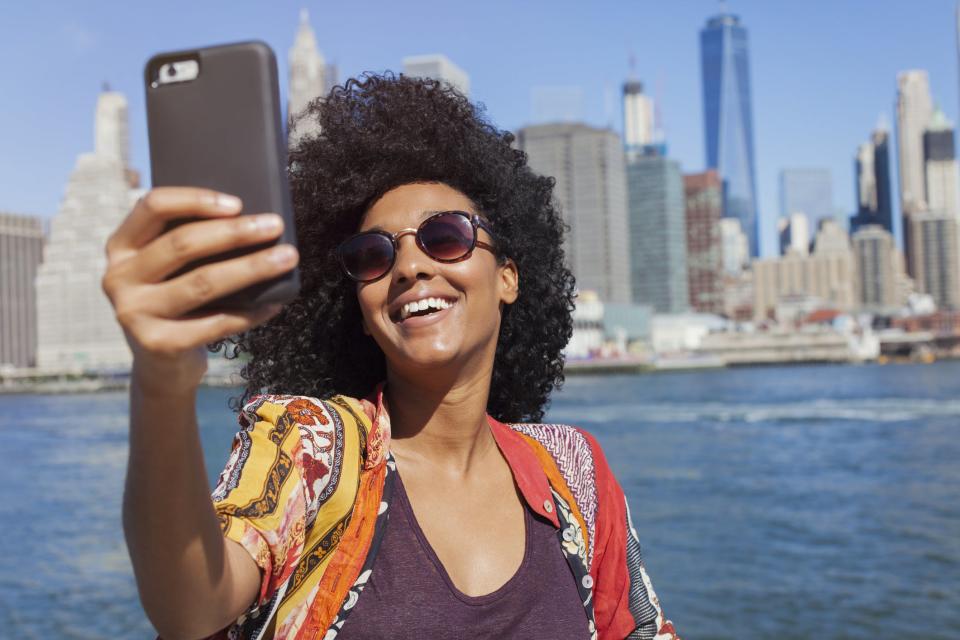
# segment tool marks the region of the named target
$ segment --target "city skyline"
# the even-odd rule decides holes
[[[196,7],[185,13],[177,10],[177,3],[165,8],[116,6],[81,9],[65,3],[9,7],[9,36],[0,43],[0,50],[23,61],[12,69],[11,86],[22,87],[26,99],[0,103],[0,133],[7,143],[0,153],[0,209],[50,217],[58,207],[74,156],[90,146],[89,114],[104,79],[131,99],[131,166],[148,174],[141,76],[142,65],[149,55],[161,50],[258,37],[273,45],[283,65],[301,6],[307,6],[323,55],[340,66],[341,80],[365,70],[401,69],[403,57],[441,51],[471,75],[473,99],[485,103],[492,121],[512,131],[532,122],[530,98],[536,88],[576,85],[582,89],[584,123],[621,129],[618,93],[629,72],[629,55],[636,57],[636,76],[657,100],[671,154],[687,173],[704,170],[704,159],[698,41],[699,28],[720,9],[715,1],[705,1],[675,6],[577,8],[570,3],[545,3],[523,7],[495,3],[481,19],[438,3],[424,2],[413,13],[385,4],[374,7],[369,41],[340,26],[359,17],[347,7],[293,2],[234,8]],[[774,255],[779,171],[790,166],[824,166],[833,174],[837,207],[848,214],[855,212],[853,153],[881,112],[892,122],[897,72],[913,68],[928,69],[934,101],[956,122],[957,74],[953,1],[930,1],[904,6],[894,3],[868,15],[824,2],[777,7],[745,0],[729,3],[728,10],[741,16],[750,31],[758,185],[764,255]],[[858,55],[883,32],[896,35],[899,47],[870,47],[871,56]],[[484,38],[462,38],[464,28],[498,33],[493,46]],[[511,37],[503,38],[497,15],[511,14]],[[416,15],[431,14],[430,34],[420,33]],[[281,72],[281,89],[286,95],[286,75]],[[38,79],[57,76],[56,85]],[[176,16],[191,15],[187,24]],[[153,25],[146,32],[135,25]]]

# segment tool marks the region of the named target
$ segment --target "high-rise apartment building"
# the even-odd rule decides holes
[[[517,147],[527,154],[530,167],[537,173],[555,178],[554,196],[570,229],[565,245],[566,256],[579,290],[595,290],[604,302],[628,303],[631,299],[629,230],[627,212],[627,192],[623,150],[620,138],[613,131],[575,124],[551,124],[526,127],[517,133]]]
[[[821,219],[834,217],[832,176],[829,170],[816,168],[793,168],[782,170],[780,174],[780,216],[786,218],[795,213],[802,213],[806,215],[812,229],[816,229]],[[812,234],[806,241],[812,240]]]
[[[904,283],[906,279],[902,255],[897,249],[893,235],[880,225],[867,225],[860,228],[851,238],[856,263],[857,287],[858,299],[861,307],[869,311],[887,311],[898,308],[906,302]]]
[[[624,147],[628,153],[639,153],[648,145],[654,144],[655,110],[652,98],[644,94],[643,85],[640,81],[632,79],[623,84]]]
[[[878,225],[891,234],[893,233],[893,211],[889,153],[889,134],[884,126],[878,126],[871,135],[871,139],[859,146],[855,161],[855,174],[857,198],[857,213],[850,218],[850,231],[854,232],[866,225]]]
[[[809,255],[810,233],[809,219],[803,212],[796,212],[785,217],[781,218],[778,222],[779,252],[781,256],[790,253],[795,253],[799,255]]]
[[[443,81],[453,86],[465,96],[469,96],[470,82],[467,72],[458,66],[445,56],[440,54],[412,56],[403,59],[404,74],[411,77],[422,77]]]
[[[847,234],[834,219],[822,220],[815,238],[813,252],[808,257],[791,252],[779,258],[754,260],[753,264],[754,314],[757,320],[769,317],[779,302],[789,296],[812,296],[841,311],[849,311],[858,307],[855,285],[856,264]]]
[[[946,117],[942,110],[937,108],[923,137],[927,202],[927,209],[932,212],[940,212],[960,217],[960,195],[957,190],[960,186],[960,174],[956,157],[953,126]]]
[[[912,275],[917,291],[930,295],[940,309],[960,309],[960,218],[953,214],[941,212],[913,213],[908,220],[910,227],[908,236],[910,245],[907,249],[912,258],[914,271]]]
[[[742,25],[738,16],[724,13],[710,19],[700,34],[706,158],[707,167],[718,170],[725,187],[724,216],[739,219],[742,230],[747,236],[751,256],[760,255],[760,224],[757,208],[753,125],[747,30]]]
[[[38,217],[0,213],[0,366],[9,365],[20,368],[35,366],[37,343],[37,317],[35,287],[35,278],[42,259],[44,238],[41,221]]]
[[[104,248],[108,237],[127,214],[139,193],[129,187],[124,159],[129,157],[125,132],[127,128],[125,98],[120,93],[104,92],[98,100],[95,122],[95,152],[81,154],[69,179],[59,213],[53,218],[43,261],[36,278],[38,327],[37,367],[58,370],[127,368],[131,360],[129,349],[109,303],[101,288],[101,279],[106,267]]]
[[[673,160],[654,154],[633,158],[627,164],[627,179],[629,198],[630,276],[633,303],[653,306],[657,313],[682,313],[689,309],[690,296],[688,287],[686,218],[683,180],[679,164]]]
[[[304,137],[315,135],[319,132],[319,124],[313,119],[300,117],[311,101],[326,94],[330,87],[327,76],[328,68],[324,58],[318,47],[315,34],[310,24],[308,10],[302,9],[300,13],[300,22],[294,42],[288,53],[289,81],[287,119],[288,117],[288,135],[291,146]]]
[[[701,173],[684,176],[687,269],[690,307],[699,312],[720,314],[724,313],[723,282],[723,269],[720,221],[722,214],[722,182],[714,169]]]

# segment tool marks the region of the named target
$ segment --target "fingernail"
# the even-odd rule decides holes
[[[216,194],[216,205],[219,209],[232,212],[239,211],[242,209],[242,202],[240,198],[227,194]]]
[[[252,231],[268,232],[275,231],[281,227],[282,219],[277,214],[262,214],[253,217],[252,221]]]
[[[276,247],[269,253],[268,258],[270,261],[278,265],[285,265],[293,262],[297,254],[295,248],[287,243]]]

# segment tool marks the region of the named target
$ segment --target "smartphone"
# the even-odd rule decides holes
[[[287,175],[287,145],[282,119],[276,58],[270,46],[254,41],[157,54],[145,66],[146,103],[152,186],[203,187],[238,196],[244,201],[241,215],[274,212],[284,218],[284,233],[278,240],[224,253],[190,263],[170,277],[184,273],[198,266],[246,254],[279,243],[296,244],[293,214]],[[286,274],[256,284],[203,306],[200,310],[252,309],[268,303],[285,303],[297,296],[300,286],[299,270],[295,268]],[[190,220],[177,220],[172,227]]]

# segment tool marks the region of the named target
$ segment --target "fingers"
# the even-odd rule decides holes
[[[299,257],[294,246],[285,244],[204,265],[169,280],[163,279],[196,259],[227,253],[232,249],[250,248],[269,243],[279,237],[283,228],[282,219],[274,214],[238,217],[243,205],[237,198],[209,190],[186,187],[155,188],[138,202],[107,243],[108,264],[101,285],[113,305],[117,319],[134,351],[144,357],[159,354],[187,359],[199,347],[227,336],[243,332],[267,320],[282,308],[274,305],[252,311],[234,310],[211,313],[195,313],[196,308],[248,286],[286,273],[296,266]],[[169,222],[179,218],[195,218],[166,231]]]
[[[247,255],[199,267],[168,281],[147,287],[150,297],[141,303],[158,316],[169,318],[179,317],[202,305],[261,281],[267,280],[287,272],[296,266],[299,257],[295,248],[288,244],[282,244]]]
[[[187,216],[194,217],[217,217],[234,216],[242,210],[242,203],[239,198],[206,189],[187,187],[159,187],[152,190],[139,200],[127,217],[109,239],[106,248],[109,262],[126,257],[158,236],[169,221]]]
[[[283,219],[275,214],[262,214],[254,216],[242,216],[224,220],[207,220],[185,224],[170,231],[153,240],[124,266],[137,274],[137,279],[143,282],[158,282],[192,261],[238,248],[254,245],[272,240],[279,236],[283,228]]]
[[[271,319],[282,309],[282,305],[268,305],[259,309],[248,311],[235,311],[211,313],[190,318],[173,320],[153,318],[144,318],[145,327],[140,330],[139,346],[152,354],[176,356],[225,337],[238,334],[253,328]]]

